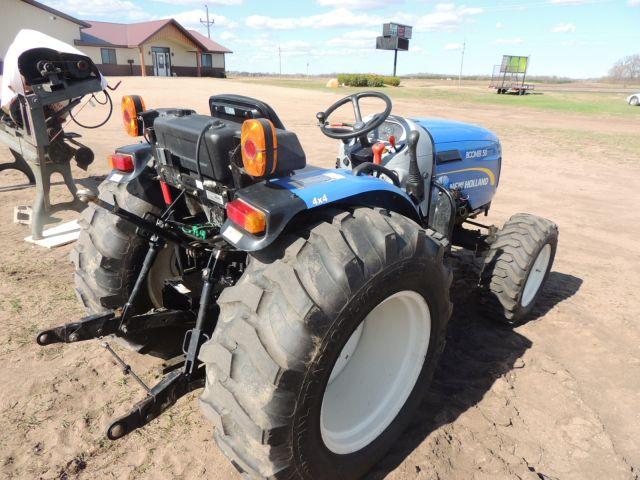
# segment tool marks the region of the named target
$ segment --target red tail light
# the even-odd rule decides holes
[[[249,233],[256,234],[264,232],[266,228],[266,217],[264,213],[240,199],[237,199],[227,204],[227,214],[229,219]]]
[[[128,173],[134,171],[134,166],[133,157],[130,155],[117,153],[109,156],[109,166],[113,169]]]

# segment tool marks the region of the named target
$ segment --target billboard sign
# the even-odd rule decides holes
[[[404,38],[396,37],[378,36],[376,40],[376,49],[391,50],[395,50],[408,51],[409,47],[409,40]]]
[[[405,25],[394,23],[384,23],[383,26],[383,37],[397,37],[405,39],[412,39],[412,26]]]
[[[528,57],[524,56],[519,56],[503,55],[500,72],[503,73],[512,73],[521,74],[526,73],[528,64]]]

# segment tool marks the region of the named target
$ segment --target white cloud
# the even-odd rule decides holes
[[[523,40],[519,37],[515,37],[517,38],[502,39],[498,39],[492,42],[493,45],[519,45],[523,43]]]
[[[640,0],[628,0],[628,5],[631,7],[639,7],[640,5]]]
[[[403,15],[406,19],[407,23],[412,22],[415,26],[414,28],[419,31],[450,31],[458,29],[463,22],[468,21],[468,18],[482,13],[484,9],[478,8],[467,7],[463,5],[457,6],[452,3],[440,3],[435,6],[434,12],[421,16],[416,19],[414,15]]]
[[[358,14],[344,8],[340,8],[321,14],[313,15],[305,17],[271,17],[259,15],[252,15],[246,18],[246,26],[257,29],[267,29],[284,30],[302,28],[311,28],[316,29],[336,27],[352,27],[355,25],[368,26],[381,25],[383,21],[382,17],[375,16],[367,14]]]
[[[561,5],[580,5],[588,3],[592,3],[592,0],[548,0],[548,3],[552,4]]]
[[[404,0],[315,0],[319,5],[327,7],[337,7],[358,9],[369,8],[376,8],[385,7],[394,4],[399,4],[404,2]]]
[[[448,43],[444,46],[444,50],[461,50],[462,48],[462,44],[458,43]]]
[[[576,29],[575,25],[571,23],[560,23],[556,25],[551,29],[551,32],[556,33],[573,33],[577,30]]]
[[[344,38],[357,39],[370,39],[375,38],[381,34],[377,31],[369,30],[357,30],[353,31],[347,32],[343,35]]]
[[[316,29],[342,27],[352,27],[356,25],[363,27],[380,27],[384,23],[390,20],[413,25],[416,31],[450,31],[458,29],[464,22],[471,22],[470,18],[483,12],[483,9],[456,5],[452,3],[437,3],[432,13],[420,16],[414,14],[402,13],[395,14],[392,18],[366,13],[357,13],[347,8],[339,8],[320,14],[301,17],[272,17],[260,15],[252,15],[246,18],[246,25],[255,29],[289,30],[300,28],[311,28]]]
[[[155,0],[153,1],[164,3],[168,3],[174,5],[201,5],[204,3],[206,3],[221,6],[230,6],[241,5],[243,2],[243,0],[208,0],[204,2],[201,0]]]
[[[375,41],[371,39],[351,39],[343,37],[336,37],[323,42],[323,44],[330,47],[340,47],[360,49],[375,49]]]
[[[217,37],[223,40],[225,40],[236,39],[237,37],[238,36],[233,33],[228,31],[223,31],[217,35]]]
[[[145,12],[140,6],[129,0],[50,0],[42,2],[53,8],[72,15],[78,18],[85,18],[98,20],[104,17],[112,17],[115,11],[122,12],[122,20],[129,21],[140,21],[150,19],[150,15]]]
[[[500,30],[504,28],[504,26],[501,22],[497,22],[495,26],[496,29]]]
[[[206,18],[206,14],[205,10],[197,9],[186,11],[170,16],[173,18],[186,28],[195,29],[203,28],[203,24],[199,21]],[[216,27],[222,27],[232,29],[238,26],[238,23],[222,15],[210,12],[209,14],[210,18],[214,20],[213,31],[215,32]],[[166,18],[165,16],[158,18]]]
[[[371,30],[356,30],[352,31],[346,32],[338,37],[332,38],[322,43],[332,47],[340,47],[360,49],[375,49],[375,39],[379,34],[378,32]]]

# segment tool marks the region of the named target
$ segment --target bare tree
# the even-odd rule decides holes
[[[613,67],[609,71],[609,76],[616,81],[636,81],[640,80],[640,54],[627,56],[615,63]]]

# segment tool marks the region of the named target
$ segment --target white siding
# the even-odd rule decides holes
[[[31,29],[39,31],[73,46],[75,40],[80,38],[80,26],[70,21],[28,4],[19,0],[0,0],[0,60],[3,59],[9,46],[20,29]]]
[[[114,48],[116,51],[116,59],[118,65],[126,65],[128,64],[127,60],[132,59],[134,65],[139,65],[140,61],[139,48],[124,48],[104,47],[105,48]],[[90,57],[95,64],[102,64],[101,49],[102,47],[84,46],[75,46],[80,50]]]
[[[194,48],[190,46],[188,47],[170,40],[163,39],[144,44],[145,61],[146,65],[152,65],[151,47],[169,47],[171,54],[171,66],[190,67],[196,67],[196,54],[192,51]]]

